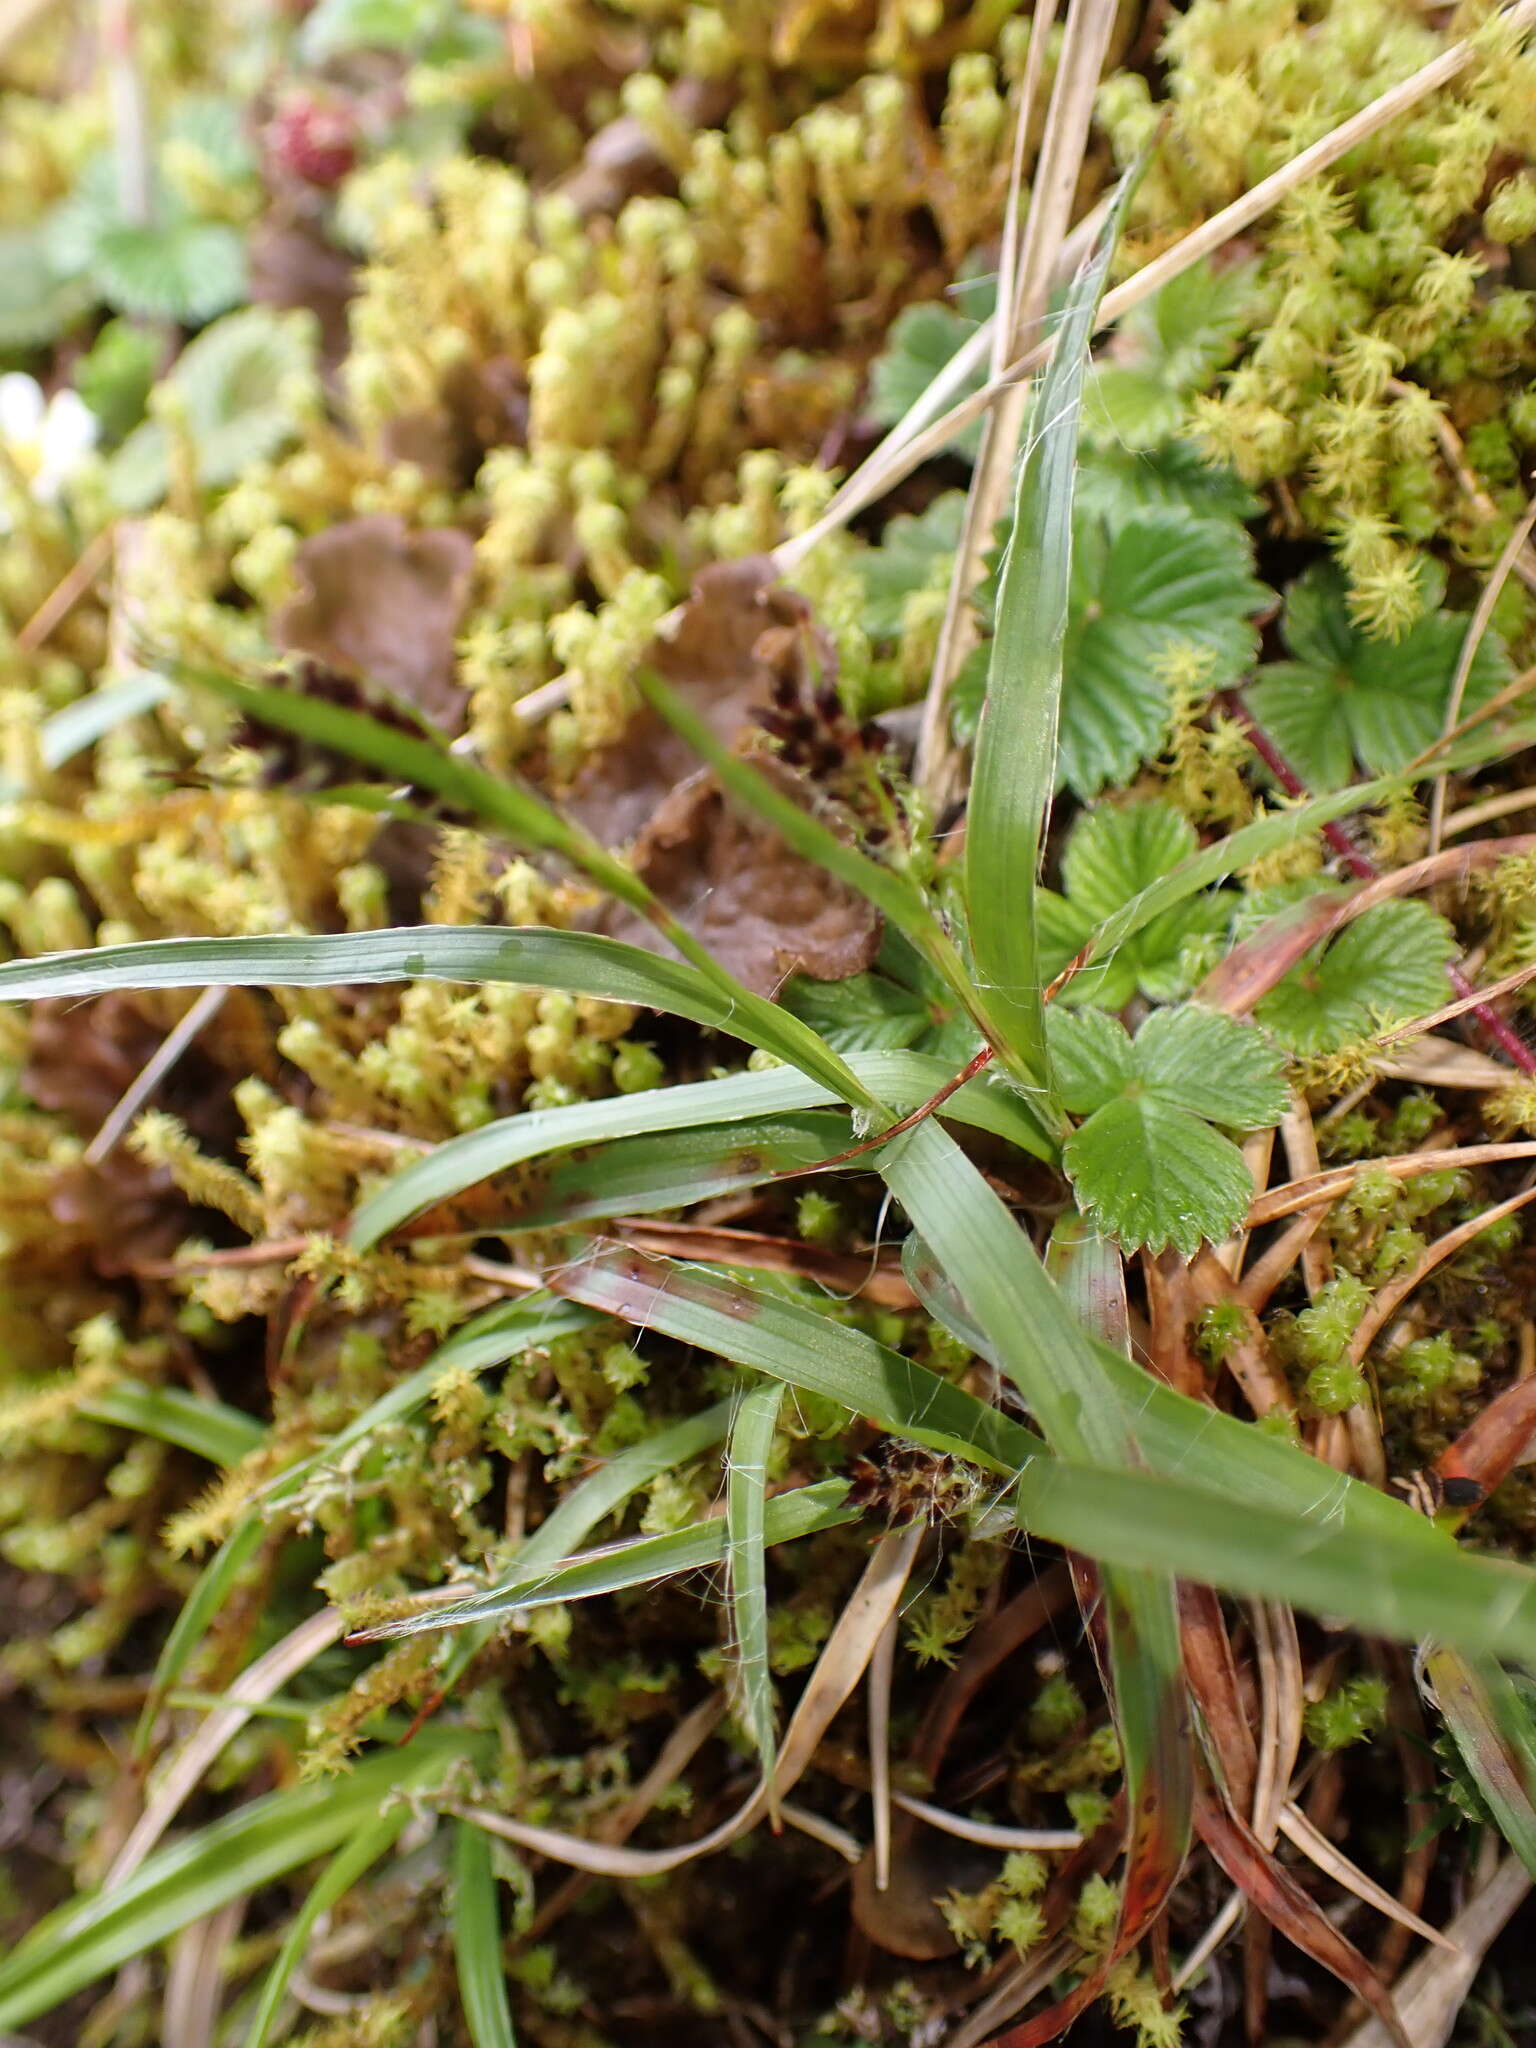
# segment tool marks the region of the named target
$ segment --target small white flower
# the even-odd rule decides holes
[[[97,418],[75,391],[65,388],[46,401],[38,381],[23,372],[0,375],[0,435],[17,466],[28,479],[34,496],[42,503],[52,504],[95,447],[98,434]]]

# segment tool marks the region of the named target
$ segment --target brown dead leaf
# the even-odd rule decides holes
[[[893,1832],[890,1883],[882,1890],[876,1886],[873,1854],[866,1855],[854,1872],[851,1900],[854,1923],[867,1938],[885,1952],[917,1961],[932,1961],[955,1955],[960,1945],[943,1913],[942,1902],[951,1894],[980,1892],[997,1874],[1001,1860],[998,1854],[949,1837],[902,1815]]]
[[[607,846],[631,844],[634,867],[665,905],[750,988],[771,995],[796,970],[824,979],[842,979],[870,965],[879,945],[880,917],[867,902],[794,853],[775,830],[729,804],[716,778],[653,710],[645,706],[630,719],[618,740],[588,757],[568,797],[566,810]],[[767,754],[756,765],[783,791],[808,810],[816,800],[821,757],[800,731],[818,732],[832,713],[824,680],[832,658],[803,598],[776,581],[767,557],[752,557],[705,568],[671,635],[654,643],[649,663],[725,744],[738,746],[766,727],[794,741],[809,773]],[[661,944],[652,928],[630,912],[614,909],[603,927],[613,935],[655,951]]]
[[[673,634],[654,642],[648,664],[728,746],[756,724],[778,695],[803,693],[813,686],[807,658],[811,611],[803,598],[778,582],[768,557],[754,556],[709,566],[699,574]],[[664,799],[699,768],[697,758],[656,712],[646,707],[636,712],[615,744],[595,750],[584,764],[569,793],[566,810],[609,847],[627,843],[647,825]]]
[[[92,1137],[162,1043],[165,1034],[137,1009],[131,995],[112,993],[83,1004],[40,1002],[31,1012],[22,1086],[33,1102],[64,1119],[80,1137]],[[53,1176],[47,1200],[53,1217],[97,1274],[110,1279],[130,1270],[137,1262],[167,1257],[192,1228],[195,1212],[164,1169],[149,1166],[121,1147],[102,1160],[62,1165]],[[209,1148],[232,1155],[238,1123],[224,1078],[198,1047],[191,1047],[156,1096]]]
[[[431,408],[396,415],[382,423],[380,452],[388,463],[410,462],[433,480],[460,490],[470,485],[486,449],[525,444],[529,417],[529,392],[522,366],[508,356],[466,361],[452,366],[442,380],[438,402]]]
[[[585,219],[595,214],[616,215],[628,200],[645,192],[670,192],[676,189],[676,174],[645,122],[626,113],[616,117],[594,132],[575,171],[562,182],[559,193]],[[726,79],[683,78],[671,86],[668,95],[674,117],[690,128],[715,127],[723,122],[735,97],[735,86]]]
[[[348,309],[355,285],[356,266],[351,258],[328,238],[319,223],[279,203],[252,225],[248,245],[250,300],[283,310],[306,309],[315,315],[319,325],[322,361],[330,368],[338,366],[349,345]]]
[[[274,622],[275,638],[285,650],[310,654],[331,667],[406,701],[438,727],[456,733],[463,726],[467,697],[454,680],[454,638],[468,595],[474,547],[469,536],[455,529],[411,530],[394,514],[377,514],[341,523],[304,540],[294,563],[304,591],[281,608]]]
[[[675,788],[634,843],[632,865],[656,895],[733,975],[756,992],[773,995],[790,975],[799,971],[823,980],[844,979],[872,965],[880,944],[880,915],[866,899],[794,852],[772,826],[731,806],[713,771],[703,769]],[[809,786],[792,769],[765,755],[755,764],[783,793],[808,806]],[[627,911],[611,921],[612,934],[653,949],[660,943],[654,928]]]

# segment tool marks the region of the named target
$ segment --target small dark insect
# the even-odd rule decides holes
[[[975,1479],[955,1458],[887,1437],[868,1455],[855,1458],[849,1468],[848,1506],[884,1514],[892,1526],[908,1526],[917,1521],[938,1522],[960,1513],[975,1499]]]
[[[1442,1476],[1430,1467],[1417,1472],[1387,1481],[1386,1491],[1426,1516],[1433,1517],[1444,1507],[1476,1507],[1484,1499],[1484,1489],[1476,1480],[1464,1475]]]

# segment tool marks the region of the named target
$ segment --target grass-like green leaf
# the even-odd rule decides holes
[[[775,1707],[769,1660],[765,1533],[765,1509],[769,1458],[785,1389],[781,1382],[771,1381],[748,1390],[740,1400],[730,1434],[726,1494],[726,1572],[734,1635],[733,1679],[741,1720],[757,1751],[765,1779],[771,1779],[775,1760]]]
[[[0,1965],[0,2028],[18,2030],[90,1983],[229,1902],[331,1852],[378,1818],[381,1801],[407,1785],[422,1786],[474,1749],[471,1735],[451,1729],[425,1729],[409,1748],[362,1759],[343,1777],[311,1782],[249,1800],[230,1814],[160,1850],[111,1893],[94,1892],[67,1902],[38,1923]]]
[[[1254,1008],[1255,1018],[1282,1044],[1300,1052],[1325,1052],[1382,1026],[1431,1012],[1445,1000],[1447,968],[1459,948],[1449,924],[1423,902],[1401,900],[1382,903],[1363,913],[1325,943],[1312,949]]]
[[[403,1802],[341,1844],[293,1917],[278,1953],[264,1979],[244,2037],[245,2048],[266,2048],[278,2019],[292,1976],[303,1960],[318,1922],[395,1843],[410,1816],[410,1809]]]
[[[85,695],[46,719],[39,732],[39,752],[44,765],[54,770],[107,733],[165,702],[170,690],[161,677],[141,672]]]
[[[1473,1782],[1506,1841],[1532,1875],[1536,1874],[1536,1726],[1528,1679],[1517,1683],[1490,1657],[1471,1658],[1443,1645],[1431,1648],[1425,1658],[1425,1669],[1436,1703]]]
[[[462,1602],[436,1607],[361,1632],[361,1640],[384,1639],[496,1620],[521,1610],[618,1592],[723,1563],[726,1552],[725,1518],[715,1517],[667,1534],[618,1542],[548,1569],[527,1571]],[[858,1519],[858,1511],[845,1506],[846,1483],[831,1479],[776,1495],[765,1508],[763,1538],[766,1545],[795,1540]]]
[[[444,1372],[478,1372],[588,1326],[594,1318],[577,1304],[530,1295],[515,1303],[498,1304],[475,1318],[441,1346],[425,1364],[399,1382],[317,1450],[269,1481],[258,1497],[259,1503],[279,1506],[321,1463],[343,1457],[357,1442],[424,1406]],[[156,1664],[146,1703],[135,1733],[135,1755],[145,1754],[161,1701],[177,1681],[263,1539],[266,1530],[258,1507],[243,1514],[205,1567],[178,1612]]]
[[[232,1466],[257,1448],[267,1435],[266,1426],[246,1413],[221,1402],[204,1399],[179,1388],[154,1388],[126,1378],[81,1402],[81,1412],[97,1420],[136,1431],[193,1452],[220,1466]]]
[[[491,774],[434,739],[415,737],[377,719],[304,692],[255,684],[219,671],[167,659],[159,664],[178,682],[208,689],[256,722],[307,739],[470,811],[521,845],[557,855],[654,925],[713,992],[717,1007],[736,1019],[749,1043],[767,1043],[750,1035],[754,1030],[768,1033],[771,1051],[819,1077],[849,1100],[863,1100],[845,1065],[806,1026],[740,984],[657,899],[637,875],[580,827],[559,815],[529,789]]]
[[[1101,1577],[1115,1723],[1121,1742],[1127,1814],[1127,1855],[1117,1933],[1102,1966],[1124,1951],[1160,1913],[1182,1869],[1192,1834],[1195,1784],[1192,1744],[1178,1618],[1167,1588],[1152,1575],[1107,1565]],[[1100,1344],[1130,1358],[1130,1336],[1122,1254],[1082,1217],[1070,1211],[1055,1224],[1047,1251],[1047,1267],[1069,1306]]]
[[[1366,1633],[1412,1642],[1431,1635],[1465,1650],[1518,1660],[1536,1657],[1536,1575],[1524,1566],[1467,1552],[1451,1541],[1359,1540],[1341,1517],[1331,1516],[1327,1489],[1304,1518],[1251,1498],[1237,1505],[1231,1492],[1216,1493],[1166,1473],[1099,1470],[1039,1459],[1021,1474],[1018,1495],[1020,1521],[1027,1529],[1107,1562],[1157,1568],[1241,1595],[1284,1600],[1299,1607],[1346,1620]]]
[[[825,1396],[890,1432],[1010,1477],[1022,1461],[1044,1449],[1038,1437],[976,1397],[854,1327],[839,1324],[809,1306],[708,1270],[626,1250],[594,1252],[561,1271],[558,1284],[577,1301],[769,1375],[802,1391]]]
[[[841,1098],[792,1066],[523,1114],[492,1123],[444,1143],[391,1178],[361,1205],[352,1223],[351,1240],[364,1249],[415,1214],[521,1162],[552,1152],[642,1134],[656,1135],[735,1118],[818,1107]],[[894,1052],[849,1055],[849,1069],[865,1092],[904,1109],[921,1105],[953,1077],[953,1069],[925,1054]],[[1011,1090],[980,1080],[967,1084],[944,1103],[945,1114],[987,1130],[1041,1157],[1054,1151],[1026,1102]],[[0,999],[5,991],[0,967]]]
[[[1029,1404],[1056,1458],[1031,1460],[1022,1473],[1054,1468],[1057,1458],[1118,1468],[1137,1459],[1135,1428],[1107,1395],[1102,1358],[1117,1356],[1085,1331],[1016,1221],[955,1141],[929,1118],[881,1150],[881,1173],[956,1287],[1010,1378]],[[1105,1574],[1117,1707],[1127,1772],[1127,1863],[1119,1941],[1134,1940],[1143,1911],[1152,1911],[1176,1877],[1188,1841],[1190,1777],[1174,1581],[1154,1554],[1104,1560],[1123,1569]],[[1159,1776],[1166,1776],[1169,1806],[1161,1811],[1155,1789]]]
[[[507,1994],[507,1974],[503,1958],[501,1922],[490,1838],[470,1822],[455,1822],[452,1928],[457,1977],[464,2016],[474,2048],[515,2048],[515,2037]]]
[[[976,980],[984,991],[995,1049],[1022,1079],[1046,1086],[1049,1078],[1035,895],[1045,817],[1058,777],[1057,741],[1072,565],[1073,486],[1083,389],[1094,319],[1131,182],[1122,185],[1098,249],[1070,288],[1050,363],[1040,382],[1018,480],[1011,531],[1000,574],[995,631],[975,749],[966,834],[964,883]]]
[[[931,1117],[914,1127],[876,1154],[883,1177],[955,1286],[995,1356],[1033,1412],[1051,1449],[1058,1455],[1113,1466],[1130,1455],[1131,1438],[1112,1403],[1104,1400],[1104,1375],[1091,1340],[1066,1305],[1026,1235],[978,1169]]]
[[[133,1753],[137,1759],[147,1754],[155,1723],[167,1692],[182,1674],[213,1621],[225,1605],[244,1570],[258,1552],[265,1532],[260,1518],[250,1513],[243,1515],[200,1572],[192,1588],[179,1607],[160,1652],[134,1736]]]
[[[726,1439],[734,1404],[727,1399],[665,1428],[611,1458],[583,1482],[567,1492],[530,1538],[520,1545],[508,1572],[474,1599],[489,1598],[565,1561],[602,1521],[619,1510],[640,1487]],[[447,1694],[495,1631],[498,1619],[470,1619],[440,1668],[439,1687]],[[398,1632],[409,1633],[436,1625],[429,1615],[406,1621]]]
[[[846,1066],[812,1031],[778,1006],[743,990],[722,990],[696,969],[598,935],[530,927],[424,926],[317,936],[160,940],[17,960],[0,967],[0,1001],[97,994],[118,988],[230,986],[337,986],[425,979],[552,988],[660,1009],[743,1039],[817,1076],[838,1100],[867,1101],[867,1095]]]
[[[554,1156],[538,1177],[535,1187],[489,1235],[544,1228],[575,1221],[655,1213],[758,1186],[766,1176],[810,1169],[848,1149],[849,1127],[846,1118],[825,1111],[699,1125],[685,1130],[610,1141],[595,1150]]]
[[[567,1493],[516,1554],[511,1570],[520,1577],[559,1563],[574,1553],[600,1523],[618,1510],[644,1485],[726,1440],[735,1406],[729,1397],[656,1432],[606,1461],[597,1471]]]

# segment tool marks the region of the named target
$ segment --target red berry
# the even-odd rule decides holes
[[[352,109],[344,103],[324,100],[308,94],[298,94],[284,100],[267,124],[263,135],[272,161],[282,171],[320,188],[334,187],[350,172],[357,160],[358,125]]]

